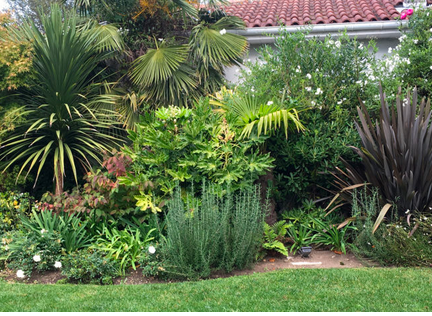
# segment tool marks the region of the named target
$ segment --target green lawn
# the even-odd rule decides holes
[[[117,312],[122,311],[136,312],[153,311],[277,311],[281,312],[294,311],[300,312],[309,311],[406,311],[429,311],[432,307],[432,269],[373,268],[363,269],[295,269],[237,277],[196,282],[188,282],[168,284],[157,284],[110,286],[70,285],[33,285],[0,283],[0,311],[36,311],[40,312],[97,311]]]

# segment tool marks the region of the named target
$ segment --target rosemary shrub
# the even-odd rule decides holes
[[[213,270],[222,270],[228,273],[234,269],[243,269],[251,265],[257,256],[261,244],[263,233],[263,224],[265,212],[260,200],[259,188],[255,187],[251,192],[240,191],[234,195],[228,188],[223,195],[217,193],[222,191],[215,185],[207,186],[203,184],[200,200],[188,197],[184,203],[181,195],[181,191],[178,186],[168,206],[167,223],[167,233],[164,251],[164,255],[169,264],[170,275],[191,279],[203,278],[208,277]]]

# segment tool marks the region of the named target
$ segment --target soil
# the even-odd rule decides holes
[[[283,269],[297,269],[320,268],[361,268],[365,267],[376,266],[375,262],[361,261],[352,254],[340,254],[327,250],[318,250],[314,249],[308,257],[304,258],[298,254],[287,257],[277,256],[269,256],[261,261],[256,263],[252,269],[248,270],[234,271],[230,273],[220,272],[216,272],[211,275],[210,279],[221,278],[258,273],[263,273]],[[142,271],[139,267],[136,271],[132,271],[125,277],[120,277],[115,279],[113,284],[135,284],[158,283],[171,283],[175,281],[165,281],[153,278],[145,277],[142,275]],[[65,278],[59,271],[47,271],[42,273],[34,272],[29,280],[26,280],[25,283],[45,284],[54,284]],[[17,278],[14,271],[1,271],[0,277],[11,283],[16,282],[24,282]]]

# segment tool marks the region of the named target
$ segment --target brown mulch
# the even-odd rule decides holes
[[[376,266],[374,262],[361,261],[352,254],[339,254],[326,250],[318,250],[314,249],[308,258],[303,258],[298,254],[287,257],[279,256],[267,257],[261,261],[256,263],[252,269],[248,270],[237,270],[230,273],[220,272],[214,272],[210,277],[211,279],[218,278],[223,278],[242,275],[246,275],[256,273],[263,273],[283,269],[328,268],[360,268],[372,266]],[[36,272],[32,273],[31,278],[25,281],[17,278],[14,271],[8,270],[4,271],[0,271],[0,278],[12,283],[17,282],[35,284],[55,284],[60,280],[65,279],[65,276],[61,275],[61,271],[47,271],[42,273]],[[114,284],[136,284],[159,283],[171,283],[176,281],[166,281],[143,276],[141,268],[137,268],[137,271],[131,271],[124,277],[119,277],[114,280]]]

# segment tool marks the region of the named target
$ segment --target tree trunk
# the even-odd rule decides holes
[[[55,194],[56,196],[60,196],[63,192],[64,183],[63,182],[63,174],[61,170],[60,163],[61,162],[57,162],[57,167],[55,171]]]

